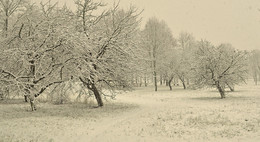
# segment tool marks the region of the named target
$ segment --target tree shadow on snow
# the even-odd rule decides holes
[[[229,97],[228,93],[226,97],[227,98],[221,99],[220,95],[219,97],[214,96],[210,97],[209,96],[205,97],[207,96],[203,97],[193,97],[189,99],[194,100],[209,101],[225,101],[230,100],[234,101],[239,100],[245,100],[252,99],[252,98],[244,96],[236,96],[230,95]]]
[[[36,118],[53,117],[58,117],[79,118],[98,118],[104,115],[116,114],[135,108],[136,106],[129,104],[113,103],[109,103],[102,107],[96,107],[96,105],[92,105],[81,103],[74,103],[68,104],[56,105],[49,103],[39,103],[36,105],[37,109],[36,111],[31,111],[29,103],[24,102],[17,105],[3,105],[0,109],[0,115],[3,116],[0,120],[2,119],[5,120],[21,118],[36,117]]]

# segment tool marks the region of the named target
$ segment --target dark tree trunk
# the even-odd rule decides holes
[[[171,83],[173,79],[174,78],[171,78],[168,83],[168,85],[170,89],[171,90],[172,90],[172,86]]]
[[[179,78],[181,81],[183,85],[183,88],[186,89],[185,78],[180,76],[179,77]]]
[[[156,47],[153,47],[153,56],[152,54],[153,58],[153,67],[154,77],[154,81],[155,91],[157,91],[157,79],[156,66]]]
[[[154,79],[155,91],[157,91],[157,82],[156,71],[154,71]]]
[[[184,81],[181,83],[183,84],[183,88],[186,89],[186,85]]]
[[[216,81],[216,86],[221,96],[221,99],[223,99],[227,96],[225,96],[225,91],[221,86],[218,81],[217,83]]]
[[[169,85],[170,91],[172,91],[172,87],[173,86]]]
[[[102,99],[102,98],[98,90],[95,85],[96,84],[92,84],[91,87],[91,89],[93,92],[97,101],[99,107],[102,107],[104,105]]]
[[[0,91],[0,100],[4,100],[4,96],[3,92]]]
[[[28,102],[28,96],[26,95],[24,95],[24,101],[27,102]]]

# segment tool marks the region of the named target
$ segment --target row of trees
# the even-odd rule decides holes
[[[81,82],[90,92],[94,94],[99,106],[103,106],[102,96],[104,90],[126,89],[130,86],[128,77],[133,74],[137,67],[135,63],[141,53],[137,45],[139,26],[140,21],[138,17],[141,13],[136,8],[131,7],[127,10],[120,9],[117,4],[101,13],[97,11],[106,5],[90,0],[76,0],[77,11],[73,12],[65,6],[60,8],[55,4],[51,4],[51,2],[43,3],[39,6],[30,3],[24,0],[1,0],[0,5],[2,17],[1,22],[3,22],[1,33],[0,79],[1,90],[5,90],[13,95],[20,94],[25,94],[25,100],[29,99],[31,104],[32,110],[35,110],[34,98],[39,96],[46,90],[52,86],[61,84],[67,82]]]
[[[242,82],[246,82],[248,71],[248,63],[250,54],[245,51],[238,51],[229,44],[222,44],[218,46],[213,46],[210,42],[205,40],[197,41],[195,39],[191,34],[183,32],[175,39],[172,35],[170,30],[164,22],[152,17],[147,23],[143,32],[144,36],[143,37],[144,41],[143,43],[150,58],[150,67],[153,73],[155,89],[157,92],[157,77],[159,76],[164,79],[172,91],[171,83],[175,79],[180,80],[185,90],[189,86],[197,88],[206,87],[215,87],[219,91],[221,98],[225,98],[225,88],[228,87],[232,91],[234,91],[234,86]]]
[[[116,3],[112,8],[106,7],[104,3],[95,2],[92,0],[76,0],[77,11],[73,12],[65,6],[61,8],[51,2],[43,3],[39,6],[31,3],[25,0],[0,0],[0,31],[1,35],[0,42],[0,87],[2,94],[19,95],[24,95],[25,101],[30,100],[32,110],[35,110],[34,98],[40,96],[44,91],[59,88],[65,88],[61,86],[73,86],[73,84],[81,83],[79,90],[85,89],[96,97],[97,102],[100,107],[104,105],[102,99],[103,96],[113,96],[113,91],[129,89],[135,84],[148,84],[149,80],[152,80],[157,92],[157,82],[165,82],[172,91],[172,84],[179,80],[185,89],[188,87],[194,87],[198,88],[207,86],[217,88],[222,98],[225,98],[225,88],[228,87],[233,91],[235,85],[246,80],[248,60],[254,60],[251,65],[252,72],[256,82],[259,75],[259,51],[252,54],[234,49],[230,44],[223,44],[216,46],[205,40],[197,41],[190,33],[182,33],[176,38],[173,37],[170,29],[166,23],[155,18],[149,19],[144,29],[140,31],[139,26],[141,21],[139,16],[142,13],[133,6],[126,10],[120,9]]]

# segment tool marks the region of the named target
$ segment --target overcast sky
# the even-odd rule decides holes
[[[130,4],[134,5],[140,9],[140,10],[145,9],[141,16],[143,17],[142,27],[145,23],[150,17],[156,17],[164,21],[168,24],[172,31],[174,37],[177,37],[179,33],[183,31],[188,32],[193,34],[197,40],[206,39],[217,45],[221,43],[231,43],[235,47],[239,49],[246,49],[250,50],[255,49],[260,49],[260,0],[121,0],[120,5],[125,8],[129,7]],[[75,8],[73,0],[52,0],[57,1],[61,4],[66,3],[68,7]],[[104,3],[108,3],[109,7],[113,4],[114,0],[103,0]],[[33,0],[38,1],[40,0]]]

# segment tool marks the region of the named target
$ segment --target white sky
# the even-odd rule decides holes
[[[145,9],[141,16],[143,17],[143,21],[142,26],[144,26],[146,21],[150,18],[154,16],[162,20],[166,21],[173,33],[174,37],[177,37],[180,32],[183,31],[191,33],[195,36],[197,40],[206,39],[217,45],[221,43],[231,43],[235,47],[239,49],[246,49],[250,50],[255,49],[260,49],[260,0],[121,0],[120,5],[125,8],[131,4],[137,6],[140,10]],[[74,0],[51,0],[53,1],[57,1],[61,4],[66,3],[67,6],[75,9]],[[114,2],[114,0],[101,0],[111,6]],[[41,0],[32,0],[38,2]]]

